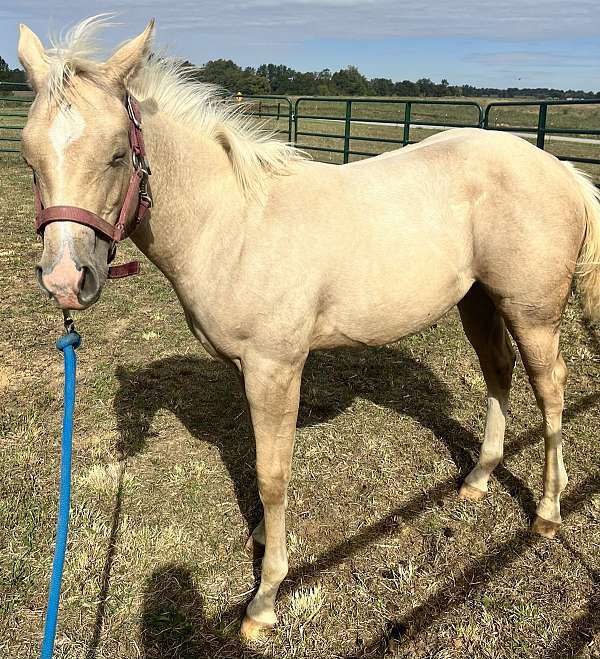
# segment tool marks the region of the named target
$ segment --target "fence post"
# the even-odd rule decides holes
[[[493,105],[494,104],[488,104],[485,108],[482,126],[483,129],[488,129],[490,128],[489,124],[490,118],[490,111]]]
[[[544,150],[545,140],[546,123],[547,115],[547,103],[540,103],[539,108],[538,122],[537,133],[537,147]]]
[[[404,121],[403,140],[403,146],[409,145],[410,137],[410,128],[411,110],[411,106],[412,106],[411,102],[406,102],[405,105]]]
[[[293,117],[294,129],[294,134],[293,143],[297,145],[298,139],[298,122],[299,108],[299,104],[302,99],[298,98],[294,105]]]
[[[352,100],[347,100],[346,103],[345,124],[344,139],[344,144],[343,163],[345,164],[349,162],[350,139],[351,133],[351,126],[352,104]]]

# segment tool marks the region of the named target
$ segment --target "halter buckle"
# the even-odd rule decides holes
[[[146,177],[152,174],[148,163],[144,157],[138,152],[132,150],[132,162],[135,170],[142,172],[145,178]]]
[[[148,209],[152,208],[153,204],[152,196],[148,190],[148,180],[147,175],[144,175],[140,183],[139,196],[140,200],[146,202]]]

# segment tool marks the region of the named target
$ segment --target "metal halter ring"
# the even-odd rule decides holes
[[[141,171],[145,177],[150,176],[151,172],[150,168],[147,162],[143,156],[135,151],[132,151],[132,162],[135,169]]]
[[[141,129],[141,121],[137,119],[133,108],[131,99],[132,99],[131,95],[127,93],[127,111],[129,116],[131,120],[138,129]]]

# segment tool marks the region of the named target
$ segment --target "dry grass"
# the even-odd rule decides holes
[[[600,657],[600,473],[599,402],[600,348],[597,335],[581,322],[576,302],[568,306],[564,327],[563,353],[571,371],[565,425],[566,461],[570,479],[563,501],[565,523],[556,542],[530,536],[528,525],[540,494],[543,465],[539,415],[521,367],[515,374],[505,463],[494,476],[489,496],[479,505],[458,500],[455,487],[472,465],[483,429],[485,391],[479,368],[454,312],[426,332],[381,349],[317,353],[310,358],[305,374],[289,512],[290,573],[282,588],[278,609],[283,623],[268,641],[249,649],[238,639],[239,616],[256,582],[256,565],[242,550],[248,530],[260,516],[254,482],[252,440],[236,378],[223,366],[207,357],[188,333],[173,292],[148,263],[143,277],[109,283],[99,304],[76,319],[85,341],[79,351],[78,399],[75,424],[73,509],[56,654],[59,659],[329,658],[373,657],[540,659]],[[29,174],[14,156],[0,156],[0,213],[4,238],[0,252],[0,474],[0,657],[37,657],[52,554],[57,492],[62,363],[53,343],[61,328],[60,316],[36,290],[32,270],[40,249],[33,235]]]

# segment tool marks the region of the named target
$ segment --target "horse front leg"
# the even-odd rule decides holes
[[[274,610],[275,599],[280,585],[288,571],[286,542],[285,513],[287,502],[287,489],[291,474],[291,464],[299,401],[301,375],[305,356],[288,361],[278,361],[257,357],[244,360],[242,365],[244,385],[256,442],[256,465],[259,493],[264,509],[264,541],[265,547],[259,588],[249,605],[241,629],[242,635],[249,639],[255,638],[266,629],[272,628],[278,622]]]

